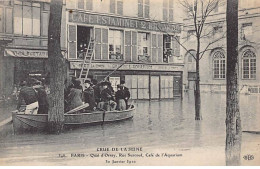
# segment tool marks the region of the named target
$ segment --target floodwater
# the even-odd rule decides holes
[[[199,121],[195,121],[194,102],[193,93],[186,93],[182,100],[179,98],[173,100],[153,101],[135,101],[136,110],[133,119],[115,123],[85,127],[67,131],[59,135],[37,134],[9,135],[0,139],[0,165],[225,165],[225,94],[201,93],[202,107],[201,109],[203,120]],[[260,131],[260,95],[240,95],[240,109],[243,131]],[[241,165],[260,165],[260,134],[242,133]],[[129,153],[117,150],[117,152],[111,152],[112,148],[129,148],[132,147],[142,148],[143,157],[127,158],[120,158],[117,153]],[[117,154],[116,158],[110,157],[98,157],[94,156],[90,157],[91,153],[96,154],[105,153],[96,151],[99,148],[110,148],[106,153]],[[122,160],[121,159],[133,161],[131,163],[112,164],[105,161],[110,159]],[[162,157],[162,153],[180,154],[170,158]],[[74,153],[88,154],[88,157],[72,157]],[[146,157],[146,153],[153,154],[159,153],[161,157]],[[255,159],[245,160],[243,157],[247,155],[253,155]],[[138,150],[130,153],[140,153]]]

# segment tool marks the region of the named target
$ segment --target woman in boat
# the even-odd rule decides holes
[[[124,94],[122,88],[122,86],[118,85],[117,86],[117,91],[115,95],[117,106],[117,110],[121,110],[119,111],[124,110],[126,109],[126,104],[124,98]]]
[[[83,105],[82,98],[82,88],[80,80],[76,80],[73,87],[72,87],[68,96],[67,102],[68,106],[68,110],[71,110],[82,105]]]
[[[88,79],[86,79],[85,82],[85,89],[83,93],[83,98],[84,102],[89,104],[89,106],[85,109],[88,111],[94,111],[96,108],[95,98],[94,94],[94,90],[91,86],[91,81]]]

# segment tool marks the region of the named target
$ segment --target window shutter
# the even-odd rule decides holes
[[[132,54],[131,49],[131,31],[125,31],[125,61],[131,61],[131,52]]]
[[[145,13],[144,11],[145,18],[149,18],[149,14],[150,10],[149,12],[150,8],[150,5],[149,7],[150,3],[149,0],[145,0],[145,9],[144,7]]]
[[[77,30],[75,25],[68,25],[68,55],[69,59],[76,59],[77,55],[77,42],[76,40]]]
[[[138,0],[138,17],[143,17],[143,0]]]
[[[66,0],[66,7],[69,9],[75,9],[76,7],[76,2],[78,1],[74,0]]]
[[[123,1],[117,1],[117,14],[122,15],[123,15]]]
[[[168,20],[168,0],[163,0],[163,20],[166,21]]]
[[[44,36],[48,36],[48,31],[49,17],[49,13],[45,12],[43,14],[42,12],[41,18],[42,16],[41,21],[41,25],[42,23],[41,28],[41,35]]]
[[[108,60],[108,29],[106,29],[102,28],[102,59],[107,60]]]
[[[93,8],[93,0],[86,0],[86,10],[92,10]]]
[[[6,28],[5,26],[6,33],[13,33],[13,24],[12,20],[13,16],[13,12],[12,8],[6,8],[5,20],[6,26],[5,24]]]
[[[169,9],[169,21],[173,21],[173,9]]]
[[[84,9],[84,0],[78,0],[78,9]]]
[[[164,35],[160,34],[158,36],[158,62],[161,63],[163,62],[163,36]]]
[[[180,45],[175,39],[174,37],[173,40],[173,55],[176,56],[180,56]],[[176,37],[179,42],[180,37],[178,36]]]
[[[115,13],[115,0],[110,0],[110,13]]]
[[[132,61],[136,62],[138,60],[137,57],[137,32],[132,31]]]
[[[101,60],[101,28],[95,28],[95,44],[96,42],[95,47],[95,60]]]
[[[0,8],[0,31],[1,33],[4,32],[4,21],[3,23],[4,19],[4,9],[2,8]]]
[[[152,56],[152,61],[153,63],[157,63],[158,61],[158,46],[157,43],[158,45],[157,41],[158,43],[157,39],[157,35],[156,34],[152,34],[152,53],[151,58]]]

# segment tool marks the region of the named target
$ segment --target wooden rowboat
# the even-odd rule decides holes
[[[120,121],[132,118],[135,107],[132,105],[129,109],[121,111],[116,110],[114,111],[96,111],[88,113],[74,114],[65,114],[64,117],[64,121],[65,127],[75,127],[85,125],[98,124],[102,124],[107,122],[111,122]],[[13,125],[14,133],[34,132],[35,131],[47,131],[48,115],[46,114],[25,114],[17,111],[13,111],[12,114]]]

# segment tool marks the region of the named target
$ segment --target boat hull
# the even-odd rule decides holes
[[[64,123],[65,127],[76,127],[84,125],[88,125],[101,124],[109,122],[113,122],[125,120],[129,119],[133,117],[133,113],[135,109],[133,106],[132,108],[127,110],[121,111],[95,111],[90,113],[72,114],[65,114],[64,117]],[[48,122],[48,115],[46,114],[35,114],[37,115],[29,114],[25,114],[17,112],[13,112],[12,115],[14,133],[16,134],[20,133],[31,132],[42,132],[47,130]]]

